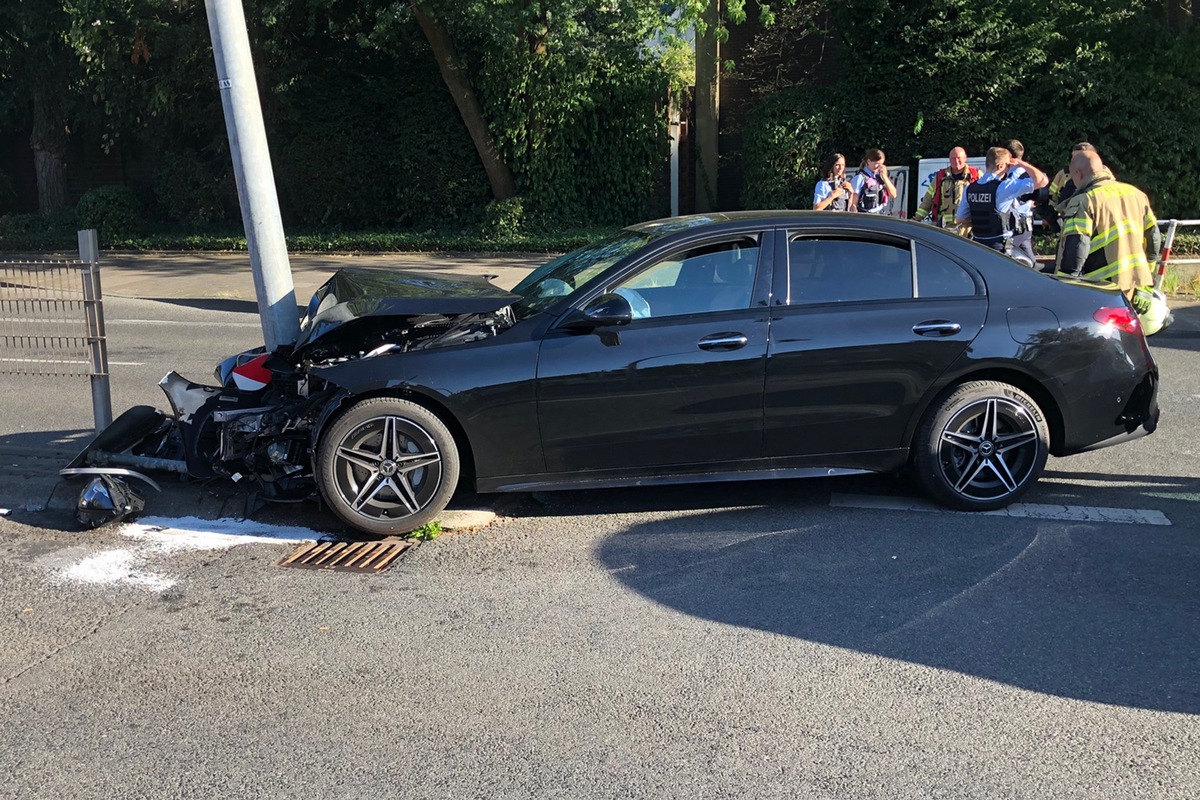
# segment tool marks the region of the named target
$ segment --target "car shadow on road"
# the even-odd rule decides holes
[[[694,492],[691,513],[645,521],[605,540],[597,553],[614,577],[651,600],[693,616],[957,672],[1055,696],[1144,709],[1200,714],[1200,539],[1181,526],[1097,524],[960,515],[909,515],[816,505],[785,493],[743,488],[723,502],[754,500],[746,507],[717,509]],[[607,506],[624,511],[678,506],[681,496],[668,492],[656,503],[654,489],[641,504],[621,500],[619,492]]]

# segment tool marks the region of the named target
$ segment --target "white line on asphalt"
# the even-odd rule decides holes
[[[909,511],[935,513],[966,513],[1019,518],[1091,522],[1103,522],[1168,526],[1173,524],[1161,511],[1155,510],[1040,504],[1017,503],[998,510],[982,512],[957,512],[922,499],[854,495],[833,493],[829,506],[834,507],[894,511]]]
[[[106,326],[127,324],[142,325],[193,326],[207,324],[193,321],[107,318],[105,322]],[[81,319],[58,319],[0,318],[0,322],[8,323],[51,324],[61,324],[82,327],[85,322]],[[221,322],[222,327],[261,327],[261,322]]]
[[[80,360],[33,359],[4,358],[0,358],[0,362],[11,363],[52,364],[90,365],[90,361]],[[131,362],[109,361],[109,366],[144,366],[146,362]]]
[[[194,327],[201,324],[209,324],[192,321],[170,320],[118,319],[114,320],[106,320],[106,324],[163,325],[186,326]],[[261,322],[223,322],[220,323],[221,327],[250,327],[257,328],[261,327]]]

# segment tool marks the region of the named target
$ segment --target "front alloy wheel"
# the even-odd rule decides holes
[[[410,402],[392,398],[375,398],[355,404],[328,429],[319,443],[317,477],[320,490],[334,512],[346,523],[365,532],[384,534],[407,533],[433,520],[447,506],[458,479],[459,461],[454,441],[446,426],[429,410]]]
[[[1003,507],[1013,502],[1034,484],[1044,468],[1048,451],[1048,430],[1042,411],[1027,394],[1010,385],[988,380],[962,384],[932,410],[918,433],[914,460],[919,479],[929,493],[945,505],[966,510],[988,510]]]

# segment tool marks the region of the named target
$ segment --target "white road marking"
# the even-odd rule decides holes
[[[118,320],[106,320],[106,325],[110,326],[114,324],[155,325],[184,326],[193,327],[209,325],[205,322],[172,320],[116,319]],[[261,322],[238,322],[232,321],[228,322],[222,321],[220,327],[232,327],[261,328]]]
[[[89,361],[82,360],[36,359],[0,358],[0,362],[9,363],[52,364],[90,365]],[[144,366],[145,362],[132,362],[108,361],[109,366]]]
[[[106,326],[126,324],[147,325],[189,326],[193,327],[210,324],[202,322],[173,320],[133,319],[110,319],[105,320]],[[61,324],[82,327],[85,321],[79,319],[56,319],[0,318],[0,322],[8,323],[51,324]],[[261,327],[261,322],[231,322],[220,322],[222,327],[240,327],[257,328]]]
[[[923,499],[842,494],[834,493],[830,501],[830,507],[853,508],[876,510],[966,514],[1069,521],[1100,522],[1170,526],[1172,522],[1161,511],[1149,509],[1135,509],[1020,503],[1012,504],[1006,508],[983,512],[957,512]]]

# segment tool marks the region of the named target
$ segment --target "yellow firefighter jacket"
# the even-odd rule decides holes
[[[1157,221],[1146,195],[1134,186],[1116,181],[1109,171],[1103,170],[1071,196],[1063,207],[1063,222],[1058,255],[1058,271],[1117,283],[1127,297],[1132,297],[1136,288],[1153,284],[1150,260],[1156,260],[1160,237],[1156,225]],[[1146,256],[1149,245],[1150,259]]]

